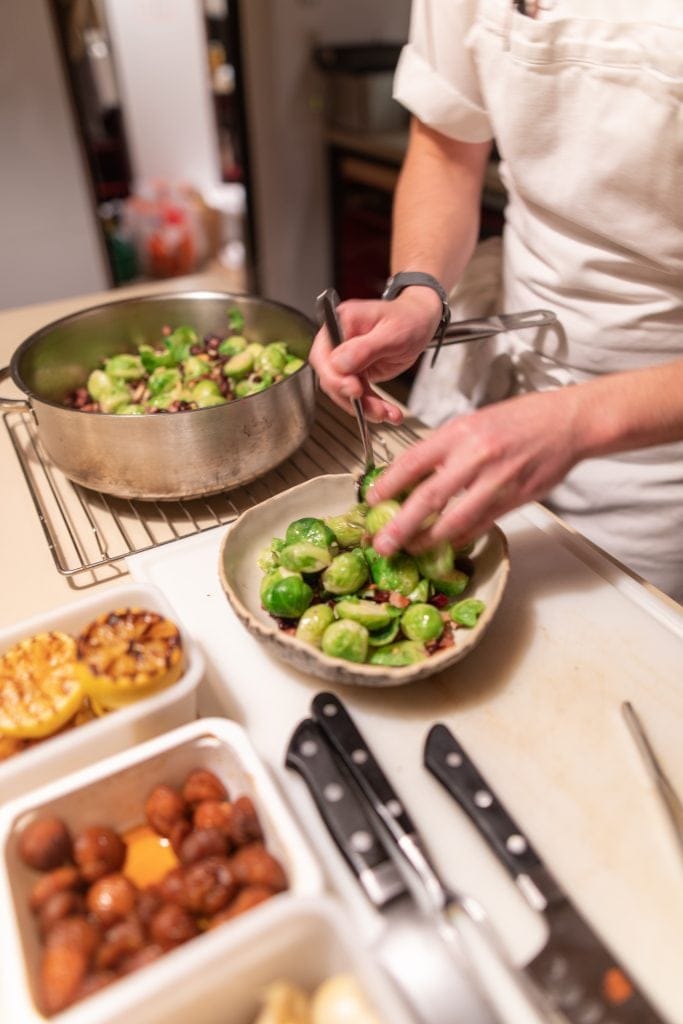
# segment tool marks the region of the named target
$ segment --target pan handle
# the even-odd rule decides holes
[[[22,409],[30,411],[30,404],[24,399],[16,399],[4,398],[0,395],[0,411],[6,411]],[[0,383],[10,376],[10,367],[0,367]]]

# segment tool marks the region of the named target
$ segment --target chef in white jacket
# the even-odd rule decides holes
[[[362,397],[368,416],[377,421],[400,422],[401,410],[372,391],[371,382],[390,379],[411,365],[437,330],[451,297],[455,316],[483,254],[476,255],[481,189],[494,138],[501,158],[500,173],[509,195],[498,271],[483,275],[488,290],[479,309],[464,307],[465,315],[544,308],[557,312],[560,326],[506,335],[504,348],[475,343],[442,350],[433,369],[425,356],[414,391],[413,410],[438,429],[395,461],[370,492],[373,503],[413,485],[412,495],[374,543],[386,555],[403,546],[417,552],[446,537],[459,544],[486,530],[503,512],[538,498],[588,537],[676,599],[683,601],[683,2],[669,0],[414,0],[410,36],[396,69],[395,96],[413,115],[408,149],[395,196],[391,260],[394,278],[384,300],[348,300],[338,306],[347,343],[333,352],[322,330],[310,356],[325,391],[348,409],[350,397]]]

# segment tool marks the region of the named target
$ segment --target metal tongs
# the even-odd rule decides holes
[[[489,317],[467,319],[451,322],[444,332],[443,346],[456,344],[488,338],[508,331],[549,326],[557,323],[558,319],[554,312],[548,310],[538,309],[511,314],[496,314]],[[437,348],[440,342],[435,337],[427,346],[428,349]]]
[[[624,718],[647,770],[655,786],[669,820],[680,851],[683,856],[683,803],[671,783],[656,755],[638,715],[629,701],[624,701],[621,706]]]
[[[343,343],[344,339],[343,332],[336,311],[339,299],[336,289],[328,288],[317,297],[317,309],[319,321],[325,324],[332,345],[336,347]],[[371,438],[361,399],[352,398],[351,403],[357,420],[363,447],[364,459],[364,468],[362,478],[375,467],[374,455]]]

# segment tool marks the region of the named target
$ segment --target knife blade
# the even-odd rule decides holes
[[[424,764],[468,815],[510,874],[530,906],[545,916],[550,935],[544,947],[524,968],[543,990],[552,1006],[573,1024],[664,1024],[665,1020],[638,989],[633,980],[572,904],[516,822],[512,818],[459,742],[442,722],[430,729],[424,748]]]
[[[324,734],[315,721],[307,718],[298,725],[287,748],[285,764],[300,774],[313,798],[328,830],[369,900],[382,916],[382,930],[372,946],[372,953],[392,979],[420,1024],[448,1024],[452,1021],[470,1024],[495,1024],[496,1020],[469,973],[466,963],[458,963],[430,921],[420,913],[396,865],[385,849],[374,823],[365,812],[352,778],[329,746]]]
[[[412,819],[341,700],[333,693],[324,692],[316,695],[311,706],[314,718],[354,781],[381,829],[386,848],[401,866],[409,888],[425,914],[430,917],[456,957],[466,955],[482,988],[488,988],[487,980],[496,975],[496,989],[505,990],[505,1002],[526,1019],[528,1014],[540,1014],[545,1021],[555,1016],[539,991],[512,961],[480,904],[472,898],[449,889],[442,880]],[[500,1003],[489,989],[487,994],[501,1018],[510,1019],[504,1012]],[[482,955],[489,961],[487,967],[483,966]]]

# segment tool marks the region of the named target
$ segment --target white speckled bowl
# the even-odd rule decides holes
[[[335,683],[378,687],[400,685],[424,679],[457,662],[476,646],[488,628],[501,599],[510,572],[506,538],[500,529],[495,527],[477,542],[472,556],[476,569],[473,582],[462,597],[474,597],[484,600],[486,607],[474,628],[457,630],[455,644],[414,665],[395,668],[354,663],[325,655],[319,650],[281,631],[275,622],[262,607],[259,594],[262,573],[257,564],[257,556],[277,536],[283,536],[290,521],[305,516],[324,517],[345,512],[356,502],[356,481],[351,474],[320,476],[283,492],[244,512],[228,530],[221,546],[219,568],[221,583],[232,608],[249,631],[265,644],[272,653],[302,671]]]

